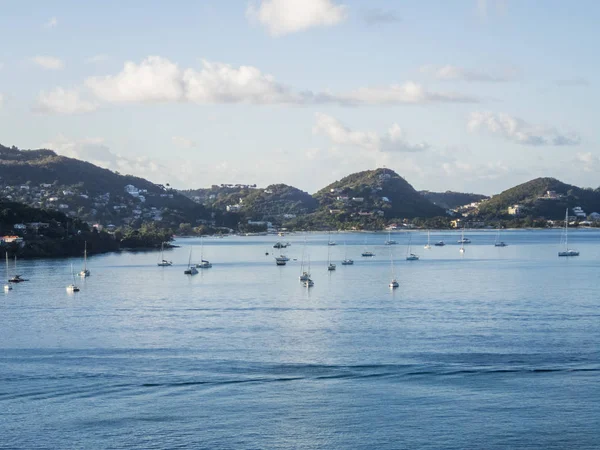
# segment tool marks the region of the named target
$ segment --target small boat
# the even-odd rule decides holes
[[[87,267],[87,241],[85,241],[84,246],[84,262],[82,270],[79,272],[79,276],[82,277],[89,277],[90,275],[90,271]]]
[[[463,238],[459,240],[456,242],[462,244],[467,244],[471,243],[471,240],[468,238]]]
[[[301,267],[301,275],[299,276],[299,280],[303,282],[309,280],[310,278],[310,271],[308,270],[304,270],[304,264],[306,249],[306,235],[304,238],[304,244],[302,252]]]
[[[173,262],[165,259],[164,258],[164,243],[165,242],[161,243],[161,258],[159,262],[156,264],[160,267],[163,267],[172,266]]]
[[[361,255],[361,256],[366,257],[372,257],[376,255],[373,252],[369,251],[364,251]]]
[[[355,262],[351,259],[347,258],[343,260],[341,264],[344,265],[353,265],[354,263]]]
[[[285,258],[279,257],[275,257],[276,265],[281,266],[285,266],[288,260],[288,259],[284,257]]]
[[[74,272],[73,265],[71,265],[71,270],[73,281],[74,282],[66,287],[67,292],[79,292],[80,290],[80,289],[75,283],[75,276]]]
[[[506,247],[507,245],[505,242],[501,241],[500,240],[500,228],[498,228],[498,233],[497,231],[496,239],[494,245],[496,247]]]
[[[203,239],[201,236],[201,262],[197,264],[196,263],[196,268],[206,269],[212,267],[212,265],[208,260],[204,260],[203,257]]]
[[[331,262],[330,253],[330,247],[328,247],[328,271],[335,271],[336,269],[336,265]]]
[[[282,254],[277,258],[286,262],[290,260],[290,258]]]
[[[335,246],[337,245],[335,241],[329,241],[328,244],[328,246]]]
[[[429,249],[431,248],[430,241],[430,230],[428,230],[427,234],[428,238],[427,243],[424,247],[424,249]]]
[[[406,260],[409,261],[414,261],[419,260],[419,256],[411,252],[411,242],[412,236],[409,237],[409,242],[407,252]]]
[[[444,241],[439,241],[435,243],[434,246],[439,246],[437,247],[445,246],[445,245]]]
[[[277,242],[277,243],[273,245],[273,248],[280,249],[285,248],[289,245],[287,243]]]
[[[391,277],[392,279],[388,286],[393,289],[400,287],[399,286],[399,284],[395,276],[395,272],[393,256],[391,249],[390,250],[390,261]]]
[[[565,250],[563,251],[559,251],[558,254],[559,257],[566,257],[579,256],[579,251],[571,249],[569,249],[568,244],[568,207],[565,214],[565,228],[563,234],[564,238]]]
[[[13,278],[8,279],[8,283],[19,283],[29,281],[28,279],[25,279],[20,276],[22,275],[17,274],[12,277]],[[14,264],[15,272],[17,269],[17,257],[15,254],[14,260]]]
[[[314,286],[314,284],[313,280],[309,278],[303,283],[305,287],[309,288]]]
[[[184,274],[187,275],[194,275],[198,273],[198,271],[195,266],[191,263],[192,253],[192,247],[190,247],[190,250],[188,264],[188,268],[184,270]]]
[[[385,245],[397,245],[397,241],[391,239],[391,232],[392,231],[388,230],[388,238],[386,242],[385,241]]]
[[[9,263],[8,252],[6,252],[6,275],[8,278],[9,270]],[[4,285],[4,291],[8,291],[13,290],[13,288],[10,283],[8,283]]]

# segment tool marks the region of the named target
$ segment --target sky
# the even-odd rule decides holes
[[[0,144],[27,149],[48,148],[110,169],[181,188],[198,188],[223,183],[290,184],[311,193],[353,172],[388,166],[418,189],[493,194],[539,176],[551,176],[578,186],[599,187],[600,157],[598,125],[600,97],[598,52],[600,1],[436,0],[240,0],[102,1],[56,0],[52,2],[0,0]]]

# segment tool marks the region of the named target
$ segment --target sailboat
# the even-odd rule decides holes
[[[396,245],[397,243],[397,241],[391,239],[391,230],[388,230],[388,239],[385,243],[385,245]]]
[[[391,282],[389,283],[389,287],[393,289],[398,288],[399,284],[395,276],[395,272],[394,265],[392,250],[390,248],[390,258],[391,278]]]
[[[344,260],[342,261],[342,265],[353,265],[354,263],[354,261],[353,260],[348,258],[347,256],[347,252],[346,243],[344,240]]]
[[[75,283],[75,275],[72,263],[71,265],[71,272],[73,280],[73,283],[67,286],[66,288],[67,292],[78,292],[81,290],[80,289]]]
[[[564,236],[565,250],[563,251],[559,251],[558,254],[559,257],[564,257],[579,256],[579,251],[573,250],[574,249],[569,249],[568,244],[568,207],[565,214],[565,223]]]
[[[328,247],[328,271],[335,271],[336,269],[336,264],[332,263],[330,257],[330,247]]]
[[[22,275],[16,274],[15,275],[7,281],[10,283],[19,283],[27,281],[30,281],[27,279],[25,279],[20,276]],[[15,254],[14,261],[14,263],[15,273],[17,269],[17,257]]]
[[[424,249],[431,249],[430,238],[430,231],[428,228],[427,234],[428,238],[427,243],[424,247]]]
[[[328,232],[328,246],[333,246],[337,245],[335,241],[331,241],[331,240],[330,236],[331,232]]]
[[[194,275],[198,273],[198,271],[195,266],[191,263],[192,253],[192,247],[190,247],[190,250],[188,263],[188,267],[185,271],[184,269],[184,274],[189,275]]]
[[[313,280],[309,276],[303,283],[305,287],[309,288],[314,286],[314,284]],[[308,257],[308,273],[310,273],[310,254]]]
[[[79,272],[79,276],[82,277],[86,277],[90,276],[90,271],[87,267],[87,241],[85,241],[84,246],[84,258],[83,269]]]
[[[463,244],[467,244],[471,243],[471,240],[469,238],[465,238],[464,236],[464,232],[465,228],[463,225],[461,238],[458,242],[458,243]]]
[[[6,275],[8,279],[9,269],[9,265],[8,252],[6,252]],[[8,283],[4,285],[4,289],[5,291],[9,291],[13,289],[10,283]]]
[[[459,250],[460,253],[464,253],[465,251],[464,245],[465,241],[464,234],[464,225],[462,229],[462,234],[461,239],[457,242],[461,243],[461,246]]]
[[[408,261],[412,261],[419,260],[419,256],[411,252],[411,242],[412,236],[409,236],[409,240],[406,259]]]
[[[203,239],[201,236],[201,262],[197,264],[196,265],[197,268],[210,268],[213,266],[212,265],[208,260],[204,260],[203,257]]]
[[[375,256],[375,254],[367,249],[367,238],[365,235],[365,241],[364,243],[365,249],[362,253],[361,255],[364,257],[371,257]]]
[[[299,276],[299,280],[303,282],[309,280],[310,278],[310,272],[305,270],[304,269],[304,264],[306,249],[306,235],[304,239],[304,244],[302,252],[301,269],[301,275]]]
[[[499,227],[497,232],[496,239],[494,245],[496,247],[506,247],[507,245],[504,241],[500,241],[500,227]]]
[[[158,262],[158,266],[161,267],[171,266],[173,264],[172,261],[171,261],[164,259],[164,243],[165,242],[161,243],[161,250],[160,261]]]

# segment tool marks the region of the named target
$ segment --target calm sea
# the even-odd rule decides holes
[[[557,258],[561,231],[505,231],[501,237],[509,247],[494,248],[495,231],[466,233],[472,241],[461,256],[455,233],[431,233],[431,241],[444,240],[448,245],[425,250],[426,232],[392,234],[399,246],[383,246],[388,234],[331,234],[337,245],[328,247],[326,234],[308,234],[306,249],[315,286],[307,290],[299,282],[304,236],[294,234],[280,239],[293,243],[285,252],[291,259],[285,268],[274,265],[274,237],[204,238],[202,257],[215,265],[192,277],[183,274],[192,247],[194,261],[201,259],[200,239],[178,239],[179,248],[165,252],[175,265],[159,269],[157,252],[110,254],[89,258],[90,278],[78,281],[82,292],[68,295],[64,287],[72,281],[70,265],[80,268],[81,260],[21,261],[17,271],[31,280],[0,296],[0,448],[49,449],[193,448],[220,449],[599,449],[600,445],[600,232],[582,229],[569,234],[571,243],[582,255],[574,258]],[[393,253],[399,289],[390,291],[390,249]],[[405,261],[409,236],[420,261]],[[365,247],[377,254],[372,259],[359,256]],[[327,272],[328,251],[338,270]],[[353,266],[341,266],[345,254],[356,261]]]

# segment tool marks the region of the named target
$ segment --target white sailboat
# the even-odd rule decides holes
[[[397,241],[391,239],[391,230],[388,230],[388,239],[385,243],[385,245],[396,245],[397,243]]]
[[[306,252],[306,235],[304,239],[304,244],[302,252],[301,267],[301,274],[298,279],[302,282],[306,281],[310,279],[310,272],[306,270],[304,270],[304,263]]]
[[[9,263],[8,252],[6,252],[6,276],[8,280],[9,272]],[[8,283],[4,285],[4,289],[5,291],[9,291],[13,289],[10,283],[6,282]]]
[[[464,227],[463,225],[462,231],[462,235],[460,240],[459,243],[461,243],[461,246],[459,250],[460,253],[464,253],[465,251],[464,245],[465,241],[464,234]]]
[[[161,267],[165,267],[170,266],[173,264],[172,261],[166,260],[164,257],[164,243],[165,242],[161,243],[161,248],[160,261],[158,262],[158,266]]]
[[[411,242],[412,236],[409,236],[409,240],[406,259],[408,261],[412,261],[419,260],[419,256],[411,252]]]
[[[71,266],[71,272],[73,280],[73,283],[67,286],[66,288],[67,292],[72,292],[72,293],[81,291],[80,290],[80,289],[75,283],[75,275],[72,263]]]
[[[365,241],[364,243],[365,249],[362,253],[361,255],[364,257],[371,257],[375,256],[375,254],[367,249],[367,238],[365,235]]]
[[[203,257],[203,238],[201,235],[201,262],[197,264],[196,265],[197,268],[201,268],[203,269],[210,268],[213,266],[212,265],[208,260],[204,260]]]
[[[354,263],[354,261],[353,260],[348,258],[347,255],[347,250],[346,241],[344,241],[344,260],[342,261],[342,265],[353,265]]]
[[[424,247],[424,249],[431,249],[430,238],[430,232],[429,228],[427,232],[427,236],[428,238],[427,243]]]
[[[507,245],[505,242],[500,240],[500,227],[499,227],[497,232],[496,239],[494,245],[496,247],[506,247]]]
[[[331,262],[330,253],[330,246],[328,246],[328,271],[335,271],[336,269],[336,264],[335,264]]]
[[[194,275],[198,273],[198,271],[195,266],[191,263],[192,255],[192,247],[190,246],[189,258],[188,263],[188,268],[184,270],[184,274],[189,275]]]
[[[565,226],[563,234],[564,238],[565,250],[563,251],[559,251],[558,254],[559,257],[564,257],[579,256],[579,251],[571,249],[569,249],[568,244],[568,208],[566,209],[565,218]]]
[[[84,246],[84,256],[83,269],[79,272],[79,276],[82,277],[86,277],[90,276],[90,271],[87,267],[87,241],[85,241]]]
[[[7,281],[10,283],[19,283],[23,282],[28,281],[30,280],[22,278],[22,276],[18,274],[16,274],[17,268],[17,256],[15,253],[14,261],[14,265],[15,275]]]
[[[305,287],[309,288],[314,286],[314,284],[313,280],[309,277],[303,283]],[[308,273],[310,273],[310,254],[308,257]]]
[[[399,284],[395,276],[395,272],[394,265],[392,250],[390,248],[390,260],[391,278],[391,282],[389,283],[389,287],[393,289],[398,288]]]

